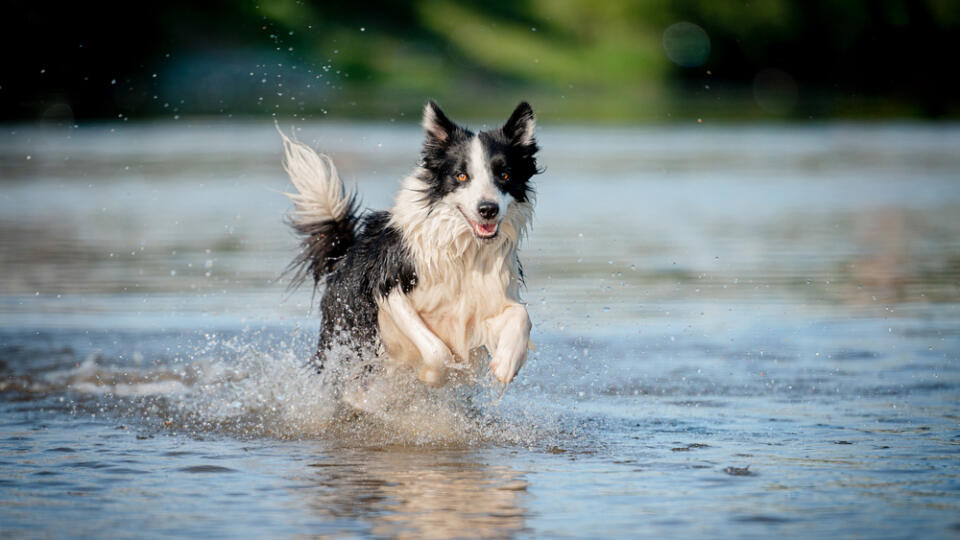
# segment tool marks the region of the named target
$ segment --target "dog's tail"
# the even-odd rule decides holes
[[[288,137],[278,128],[282,139],[284,151],[283,166],[296,189],[296,193],[284,193],[294,204],[295,208],[288,216],[288,223],[301,238],[301,251],[286,269],[286,274],[292,274],[290,288],[296,288],[309,276],[313,278],[315,288],[319,283],[320,279],[331,271],[336,263],[355,242],[359,218],[356,192],[346,192],[333,161],[327,156],[316,152],[306,145]]]

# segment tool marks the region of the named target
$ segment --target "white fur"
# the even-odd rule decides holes
[[[481,221],[482,219],[478,212],[478,206],[481,201],[497,202],[498,206],[497,222],[501,221],[508,204],[510,197],[499,190],[495,184],[488,162],[485,158],[482,143],[476,134],[470,142],[470,151],[467,162],[468,185],[455,191],[451,196],[456,205],[473,221]]]
[[[413,350],[403,351],[389,348],[393,343],[385,345],[397,361],[403,356],[403,363],[418,363],[417,369],[419,377],[426,382],[433,385],[441,384],[445,378],[444,369],[451,359],[450,349],[425,324],[406,295],[397,288],[380,304],[379,322],[381,328],[390,327],[399,330],[414,346],[419,356],[419,363]]]
[[[343,219],[349,210],[351,196],[347,194],[333,162],[328,156],[316,152],[308,146],[294,139],[289,138],[278,128],[282,139],[284,151],[283,164],[284,169],[289,175],[298,193],[284,193],[296,206],[291,215],[295,223],[301,224]]]
[[[485,177],[474,161],[472,173],[477,184],[473,191],[467,186],[429,208],[422,199],[427,187],[414,173],[404,180],[392,210],[392,224],[399,229],[415,265],[418,285],[405,297],[417,318],[397,316],[397,307],[390,298],[380,300],[381,340],[390,359],[417,369],[423,380],[425,373],[436,380],[443,380],[444,373],[435,374],[435,357],[446,357],[444,367],[463,368],[480,353],[493,354],[490,364],[495,377],[505,383],[512,380],[524,361],[529,341],[530,321],[519,294],[520,284],[517,250],[532,218],[533,199],[520,203],[508,196],[501,208],[499,234],[493,239],[479,239],[458,208],[459,192],[467,192],[486,196],[492,184],[488,169]],[[419,347],[416,339],[422,339],[420,322],[445,346],[450,355],[436,355],[432,347]]]

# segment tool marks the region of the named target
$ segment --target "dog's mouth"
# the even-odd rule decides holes
[[[458,205],[458,209],[470,225],[476,237],[483,239],[491,239],[496,237],[498,233],[498,227],[500,225],[496,222],[483,223],[485,222],[477,222],[469,218]]]

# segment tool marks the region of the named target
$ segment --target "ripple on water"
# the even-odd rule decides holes
[[[229,473],[238,472],[237,470],[226,467],[214,465],[198,465],[194,466],[190,466],[176,469],[181,472],[192,473]]]

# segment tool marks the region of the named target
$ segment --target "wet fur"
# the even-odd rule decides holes
[[[425,138],[420,165],[403,179],[392,209],[359,214],[355,195],[346,192],[331,160],[282,134],[285,152],[284,165],[297,191],[288,195],[295,204],[290,226],[302,237],[301,252],[289,266],[296,284],[308,277],[325,286],[321,303],[322,323],[316,359],[320,368],[331,352],[354,355],[357,361],[383,360],[415,370],[426,383],[443,384],[450,370],[472,370],[477,359],[492,357],[494,375],[505,383],[512,379],[525,359],[530,323],[520,297],[522,273],[517,250],[533,217],[534,192],[529,180],[537,171],[533,111],[523,102],[501,128],[475,134],[449,120],[436,104],[430,101],[424,111]],[[480,238],[471,220],[493,226],[475,212],[476,200],[499,204],[498,225],[494,238]],[[459,181],[456,173],[469,171],[469,181]]]

